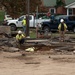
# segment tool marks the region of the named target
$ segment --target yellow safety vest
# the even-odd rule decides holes
[[[67,27],[67,26],[64,22],[64,28],[66,31]],[[58,27],[59,30],[61,30],[61,22]]]
[[[23,34],[19,35],[18,33],[16,36],[16,40],[20,40],[25,37]]]
[[[26,26],[26,20],[24,18],[22,22],[23,26]]]

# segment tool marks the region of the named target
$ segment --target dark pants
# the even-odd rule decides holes
[[[20,45],[24,43],[24,39],[20,39],[22,40],[19,40],[19,43]]]
[[[60,35],[60,40],[62,41],[63,40],[64,42],[65,36],[65,30],[63,31],[59,31]]]
[[[23,30],[25,34],[26,32],[26,26],[23,26]]]

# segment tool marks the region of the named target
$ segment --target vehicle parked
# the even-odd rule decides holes
[[[23,15],[17,19],[11,20],[7,20],[7,25],[10,26],[11,26],[11,30],[15,30],[19,27],[22,27],[22,20],[25,19],[23,18],[27,16],[25,15]],[[45,21],[50,21],[50,19],[36,19],[33,15],[29,15],[29,27],[36,27],[37,24],[41,25],[39,24]]]
[[[57,31],[58,30],[58,26],[60,22],[60,19],[63,18],[65,22],[66,23],[68,28],[67,28],[70,32],[70,30],[74,32],[75,32],[75,16],[71,16],[63,15],[57,15],[59,16],[55,16],[52,20],[51,18],[51,21],[48,21],[42,22],[41,27],[42,25],[42,30],[50,32],[48,31]]]
[[[4,17],[4,21],[9,20],[11,20],[13,18],[9,15],[5,15]]]

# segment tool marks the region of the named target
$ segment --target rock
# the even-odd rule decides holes
[[[25,51],[30,52],[34,52],[35,48],[33,47],[25,49]]]
[[[51,56],[48,57],[51,58]]]
[[[25,54],[22,54],[22,56],[25,56]]]
[[[75,50],[73,52],[75,55]]]
[[[20,51],[20,49],[12,47],[10,47],[2,46],[2,50],[8,52],[16,52]]]

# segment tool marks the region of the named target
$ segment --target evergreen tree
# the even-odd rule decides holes
[[[65,2],[62,1],[64,0],[56,0],[56,6],[55,7],[65,6]]]

